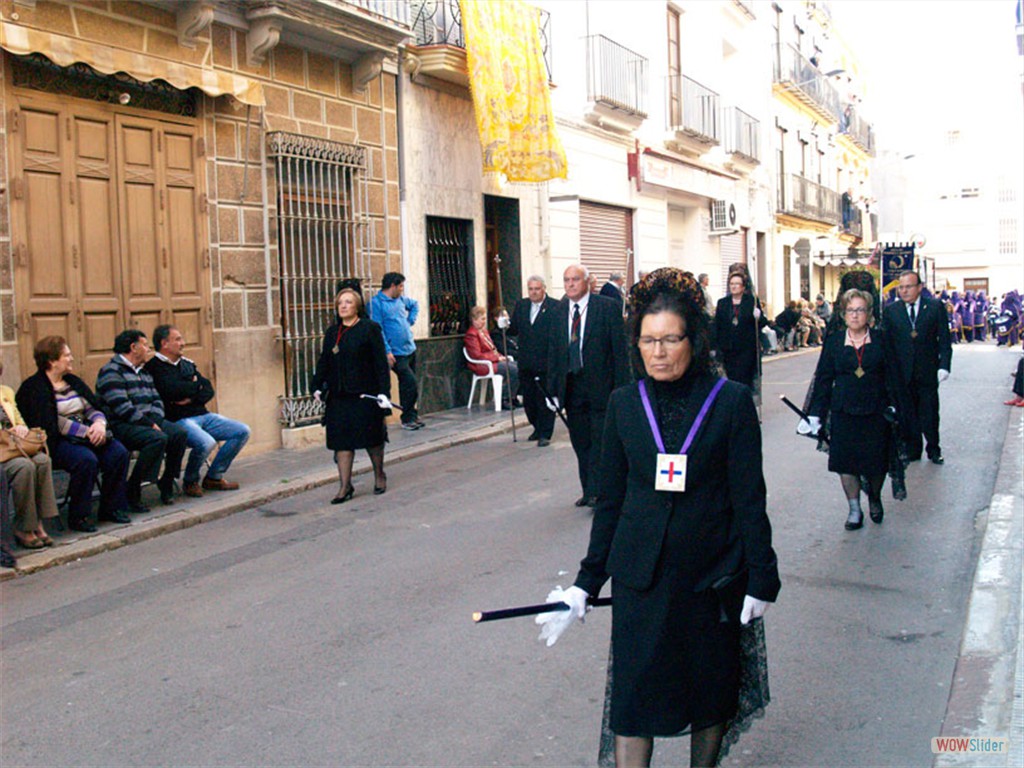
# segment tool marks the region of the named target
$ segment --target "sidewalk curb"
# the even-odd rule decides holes
[[[1010,766],[1010,753],[1020,754],[1020,743],[1024,736],[1019,721],[1014,728],[1015,678],[1018,672],[1021,635],[1022,565],[1024,546],[1024,468],[1022,464],[1024,437],[1024,415],[1015,409],[1009,419],[991,502],[984,515],[985,528],[974,576],[962,641],[940,735],[973,738],[1009,737],[1011,752],[1000,754],[980,752],[936,755],[933,764],[935,768],[949,768],[955,766]]]
[[[300,494],[337,481],[337,470],[331,466],[316,470],[297,478],[282,478],[277,484],[256,489],[233,492],[228,496],[212,499],[193,509],[171,509],[134,524],[114,528],[56,547],[21,555],[15,568],[0,568],[0,582],[20,577],[72,562],[207,522],[211,522],[265,503]],[[468,431],[445,436],[386,454],[388,465],[404,462],[429,454],[511,432],[511,420],[501,423],[494,423]],[[367,474],[371,469],[368,460],[354,466],[353,475]],[[530,426],[524,414],[516,414],[516,429]]]

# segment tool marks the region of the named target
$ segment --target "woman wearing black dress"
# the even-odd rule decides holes
[[[839,474],[849,507],[845,528],[853,531],[863,527],[863,513],[860,501],[860,490],[866,491],[872,522],[882,523],[884,512],[881,501],[881,491],[890,462],[893,434],[891,419],[897,404],[894,354],[883,331],[873,327],[872,294],[852,288],[841,296],[841,309],[846,326],[844,332],[833,332],[827,337],[818,362],[808,413],[808,432],[817,434],[823,422],[828,418],[829,452],[828,470]]]
[[[729,379],[745,384],[752,389],[758,372],[758,337],[761,327],[767,326],[767,319],[763,316],[756,298],[742,273],[734,272],[728,278],[728,295],[718,301],[715,316],[715,337],[719,358]]]
[[[575,619],[584,617],[587,596],[597,596],[607,579],[613,579],[612,640],[613,670],[610,703],[610,728],[614,735],[616,766],[649,766],[654,737],[691,734],[691,765],[715,765],[727,723],[736,716],[740,676],[740,625],[760,617],[779,592],[780,584],[767,513],[758,418],[749,388],[720,378],[711,359],[707,339],[709,321],[699,285],[690,273],[665,267],[649,274],[629,291],[632,337],[647,376],[613,392],[609,401],[603,443],[600,490],[588,550],[573,587],[552,591],[548,601],[566,601],[571,610],[537,617],[549,646]]]
[[[384,468],[384,444],[387,438],[384,416],[392,408],[387,396],[390,390],[390,373],[380,325],[362,315],[363,302],[359,292],[347,287],[336,296],[337,322],[327,329],[313,381],[315,398],[326,397],[326,437],[328,449],[334,452],[339,474],[340,487],[331,504],[344,503],[353,497],[354,489],[351,480],[355,449],[366,448],[372,462],[375,481],[374,494],[385,493],[387,480]]]

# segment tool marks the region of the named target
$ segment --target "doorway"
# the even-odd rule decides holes
[[[522,293],[520,215],[518,199],[485,195],[485,251],[487,284],[486,306],[491,324],[497,314],[503,307],[511,313],[511,308]]]

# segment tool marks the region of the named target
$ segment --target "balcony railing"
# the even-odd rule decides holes
[[[601,103],[637,116],[646,117],[648,62],[646,58],[602,35],[593,35],[586,38],[587,58],[588,101]]]
[[[796,174],[789,174],[785,179],[785,185],[779,191],[778,205],[780,212],[792,214],[807,219],[837,225],[842,223],[839,195],[834,191]]]
[[[409,4],[405,2],[397,2],[393,0],[344,0],[348,4],[359,7],[372,14],[402,25],[409,25]]]
[[[859,116],[851,104],[842,114],[839,121],[840,133],[847,135],[856,145],[873,157],[875,154],[875,145],[872,125]]]
[[[773,44],[774,52],[774,82],[801,101],[828,119],[838,121],[841,115],[839,95],[835,88],[824,74],[795,48],[791,44]]]
[[[465,40],[461,24],[461,15],[458,0],[411,0],[409,4],[412,18],[412,27],[415,38],[415,45],[421,46],[436,45],[448,45],[465,49]],[[551,55],[550,13],[542,9],[537,9],[542,49],[549,80],[553,79]]]
[[[719,144],[721,140],[720,111],[720,97],[718,93],[683,75],[672,75],[668,77],[669,101],[668,112],[671,130],[683,133],[709,144]]]
[[[760,125],[759,121],[747,113],[735,107],[725,108],[723,120],[725,133],[724,140],[724,147],[726,152],[733,155],[738,155],[752,162],[760,162],[760,150],[759,145]]]
[[[844,234],[852,235],[858,238],[863,238],[863,224],[861,211],[852,201],[849,195],[844,193],[841,197],[841,210],[842,222],[841,227]]]

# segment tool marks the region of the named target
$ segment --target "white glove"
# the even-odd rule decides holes
[[[510,325],[510,319],[508,314],[506,311],[502,311],[497,318],[496,323],[498,328],[503,329],[507,329]]]
[[[770,603],[746,594],[740,616],[740,622],[743,626],[749,624],[751,620],[763,617]]]
[[[376,401],[379,407],[384,410],[392,410],[392,405],[388,397],[384,394],[380,394],[376,397]]]
[[[939,368],[937,376],[939,384],[945,381],[949,378],[950,373],[948,370],[940,369]]]
[[[560,405],[557,397],[550,397],[545,399],[545,403],[547,408],[553,412],[557,413]]]
[[[753,310],[753,315],[756,320],[759,320],[762,314],[761,309],[755,306]]]
[[[319,389],[314,391],[313,396],[313,397],[316,402],[321,402],[321,392]]]
[[[820,418],[815,416],[810,416],[806,419],[801,419],[797,427],[798,434],[805,435],[816,435],[820,432],[821,426]]]
[[[564,591],[559,585],[547,595],[546,603],[563,602],[570,606],[569,611],[557,611],[540,614],[536,617],[535,622],[542,627],[538,640],[546,641],[547,647],[551,647],[572,623],[578,619],[582,624],[586,612],[590,609],[586,601],[589,594],[574,585]]]

